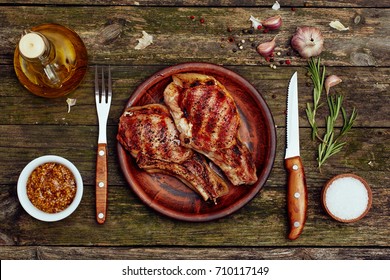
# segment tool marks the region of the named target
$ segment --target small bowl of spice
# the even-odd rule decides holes
[[[367,182],[362,178],[354,174],[340,174],[328,181],[322,191],[322,203],[325,210],[332,218],[338,221],[346,223],[356,222],[364,217],[368,212],[371,207],[372,201],[372,192]]]
[[[17,187],[17,192],[19,200],[23,208],[33,217],[39,220],[50,222],[62,220],[67,217],[76,210],[81,200],[83,193],[83,182],[80,174],[77,168],[69,161],[65,158],[53,155],[47,155],[35,159],[26,165],[19,177]]]

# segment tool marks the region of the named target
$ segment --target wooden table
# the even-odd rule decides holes
[[[254,0],[242,1],[233,0],[219,1],[170,0],[106,1],[73,0],[68,1],[23,0],[19,1],[1,1],[0,15],[0,93],[1,97],[0,128],[0,259],[390,259],[390,232],[389,139],[390,13],[388,1],[281,1],[282,8],[278,11],[271,10],[273,1]],[[236,213],[213,222],[197,223],[177,221],[159,214],[142,203],[126,183],[119,166],[116,153],[116,138],[118,119],[127,101],[137,86],[156,71],[178,63],[191,61],[216,63],[237,72],[254,85],[269,105],[277,127],[277,153],[272,172],[264,187],[254,199]],[[13,69],[13,52],[23,29],[48,22],[54,22],[73,28],[84,41],[89,53],[89,68],[81,86],[67,97],[77,98],[77,104],[67,114],[66,98],[46,99],[34,96],[24,89],[17,79]],[[312,86],[306,74],[307,61],[291,51],[289,41],[297,26],[313,25],[321,29],[325,38],[325,48],[321,55],[328,74],[338,74],[344,81],[331,91],[345,95],[344,104],[348,110],[356,106],[358,113],[356,124],[346,138],[347,144],[344,150],[330,159],[319,172],[316,162],[316,143],[311,141],[310,128],[305,115],[306,102],[311,102]],[[54,154],[65,157],[78,167],[84,179],[85,191],[80,207],[67,219],[53,223],[40,222],[29,216],[20,205],[16,193],[16,182],[23,167],[32,159],[47,154]],[[294,71],[299,73],[300,97],[301,153],[306,168],[309,197],[307,222],[302,235],[295,241],[287,240],[286,175],[284,165],[286,92],[288,80]],[[95,163],[98,129],[93,93],[93,68],[95,64],[110,64],[112,68],[114,96],[108,122],[109,172],[109,202],[108,217],[105,225],[98,225],[95,219]],[[357,223],[343,224],[332,220],[322,209],[320,201],[321,190],[326,181],[336,174],[352,172],[366,179],[372,188],[373,196],[372,208],[366,217]],[[267,33],[256,31],[252,34],[242,31],[250,28],[249,16],[265,18],[277,14],[282,16],[283,24],[280,30]],[[276,52],[281,52],[274,59],[275,69],[251,47],[251,39],[254,44],[272,39],[278,33]],[[154,44],[141,51],[134,49],[143,30],[154,36]],[[328,26],[331,21],[337,19],[350,28],[341,32]],[[232,51],[240,40],[246,40],[242,50]],[[290,65],[278,63],[288,59],[292,61]]]

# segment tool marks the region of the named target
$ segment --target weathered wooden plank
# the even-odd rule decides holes
[[[213,222],[203,223],[180,222],[161,216],[144,205],[124,186],[112,186],[109,193],[109,209],[106,223],[102,226],[96,223],[94,209],[94,192],[92,187],[86,188],[83,200],[77,211],[65,220],[54,223],[40,222],[30,217],[19,207],[16,213],[10,214],[2,219],[1,244],[23,246],[27,245],[90,246],[242,246],[368,246],[385,247],[389,245],[388,229],[390,225],[389,216],[389,188],[383,187],[373,187],[374,199],[373,207],[365,218],[355,224],[344,224],[331,220],[324,212],[320,206],[320,186],[310,185],[309,197],[308,218],[304,231],[298,240],[292,242],[286,239],[287,225],[287,219],[285,195],[284,189],[266,188],[252,201],[239,211],[232,215]]]
[[[286,175],[283,164],[285,129],[277,129],[278,139],[277,156],[272,173],[264,188],[256,198],[242,209],[233,215],[214,222],[199,224],[180,222],[161,216],[141,203],[123,180],[113,151],[110,157],[109,168],[109,203],[108,220],[104,226],[97,225],[94,218],[94,170],[96,127],[78,127],[76,132],[72,127],[50,126],[13,126],[0,126],[0,151],[3,156],[0,168],[1,187],[0,208],[0,222],[2,226],[0,233],[0,243],[11,245],[38,245],[121,246],[157,246],[161,245],[168,246],[290,246],[388,246],[390,238],[387,232],[390,225],[390,190],[388,186],[389,160],[388,129],[354,129],[349,136],[350,143],[343,152],[331,159],[324,167],[321,173],[317,170],[315,160],[315,147],[307,141],[302,141],[302,155],[305,165],[309,191],[309,205],[308,220],[303,234],[296,242],[290,242],[284,237],[287,229],[285,194]],[[80,169],[85,185],[85,193],[80,207],[69,219],[55,223],[45,223],[37,221],[26,214],[17,200],[15,188],[18,174],[26,163],[35,157],[49,153],[57,154],[69,158]],[[363,177],[370,183],[374,197],[372,210],[364,219],[354,224],[341,224],[330,219],[320,207],[320,195],[322,187],[331,176],[345,172],[353,172]],[[115,149],[114,132],[110,131],[109,148]],[[310,129],[302,129],[302,139],[309,139]]]
[[[297,248],[252,247],[239,248],[233,247],[228,247],[216,248],[212,247],[206,248],[199,247],[189,248],[170,248],[162,247],[144,248],[122,247],[83,247],[39,246],[2,246],[0,249],[0,258],[3,260],[26,260],[39,259],[64,260],[68,259],[81,260],[92,260],[96,259],[103,260],[143,259],[154,260],[179,260],[183,259],[190,260],[227,260],[231,259],[252,260],[349,260],[388,260],[390,257],[390,248],[326,248],[313,247]]]
[[[71,126],[0,126],[0,150],[2,157],[0,164],[0,184],[15,184],[20,172],[27,163],[36,157],[46,154],[56,154],[67,158],[76,163],[82,174],[86,184],[94,185],[94,165],[98,132],[97,127],[87,126],[78,127],[75,129]],[[389,171],[389,128],[368,129],[354,128],[346,138],[347,144],[344,150],[330,159],[328,164],[324,165],[322,171],[324,175],[330,176],[342,172],[362,172],[367,179],[380,186],[384,178],[377,175]],[[320,175],[317,169],[316,156],[316,144],[311,141],[309,128],[301,128],[301,143],[302,155],[304,159],[308,177],[320,176],[312,180],[327,179]],[[271,176],[273,186],[278,186],[285,181],[280,179],[285,172],[283,164],[285,141],[285,128],[277,128],[277,145],[276,158],[273,172],[275,177]],[[116,156],[116,127],[109,130],[108,138],[110,173],[110,182],[115,185],[123,184],[123,181]]]
[[[0,103],[2,110],[0,117],[0,125],[18,125],[25,124],[34,125],[45,124],[69,127],[77,125],[97,126],[97,120],[93,94],[94,69],[90,67],[84,80],[79,88],[68,97],[77,98],[77,104],[67,113],[66,97],[54,99],[46,99],[35,96],[22,87],[13,72],[12,66],[7,65],[0,68],[0,74],[2,78],[0,85]],[[327,67],[327,74],[335,74],[341,77],[343,82],[332,89],[330,93],[336,93],[344,95],[344,104],[348,113],[354,107],[358,110],[358,116],[355,127],[390,127],[390,120],[382,117],[388,115],[389,109],[386,102],[390,97],[390,68],[352,67]],[[278,127],[283,127],[285,123],[286,100],[287,84],[293,72],[297,70],[299,75],[300,123],[301,127],[308,127],[305,111],[306,103],[312,101],[312,88],[311,80],[306,75],[306,69],[302,67],[279,67],[275,70],[262,66],[225,66],[242,76],[253,84],[266,101],[273,115],[275,123]],[[164,66],[122,66],[112,65],[114,95],[108,123],[113,126],[117,125],[120,116],[128,99],[136,88],[140,84],[155,72],[164,68]],[[326,106],[319,111],[318,121],[322,126]],[[325,103],[325,96],[322,102]]]
[[[306,60],[298,57],[290,48],[290,39],[297,26],[310,25],[319,27],[323,32],[325,39],[325,48],[321,56],[327,65],[360,66],[389,66],[390,58],[386,55],[389,41],[390,9],[356,8],[328,9],[300,8],[295,11],[286,8],[276,12],[268,8],[255,8],[163,7],[128,7],[124,6],[114,7],[98,6],[94,7],[74,6],[59,7],[47,6],[4,6],[0,13],[0,26],[4,27],[0,35],[0,47],[3,51],[0,57],[2,63],[11,64],[15,46],[23,29],[46,22],[56,22],[74,29],[84,41],[89,53],[90,62],[94,63],[166,65],[187,61],[205,61],[227,65],[269,65],[270,63],[261,58],[251,45],[251,38],[255,44],[271,40],[278,33],[277,49],[282,55],[275,60],[290,58],[292,65],[306,65]],[[266,34],[256,30],[253,34],[243,34],[242,30],[250,28],[249,15],[264,18],[277,14],[283,17],[283,27],[278,31],[273,31]],[[154,36],[154,44],[143,50],[133,50],[143,30]],[[342,32],[329,27],[330,20],[340,19],[351,30]],[[121,35],[113,38],[101,33],[103,29],[113,23]],[[236,43],[246,39],[244,49],[236,52],[232,51]],[[362,18],[357,25],[354,21],[358,15]],[[234,43],[229,42],[228,37],[235,39]],[[89,23],[87,18],[94,18]],[[202,17],[205,23],[199,22]],[[189,19],[194,16],[194,20]]]
[[[136,1],[132,0],[117,0],[111,1],[99,0],[95,1],[91,0],[69,0],[65,1],[31,0],[15,0],[9,1],[5,0],[0,2],[0,4],[6,4],[10,3],[15,4],[53,5],[87,5],[91,6],[96,5],[105,5],[110,6],[115,5],[138,6],[231,6],[244,7],[248,6],[265,7],[271,7],[275,1],[259,0],[209,0],[205,1],[193,0],[143,0]],[[390,5],[384,0],[379,1],[355,0],[357,1],[349,0],[327,1],[310,1],[302,0],[298,1],[290,0],[286,0],[281,3],[282,7],[340,7],[387,7]]]

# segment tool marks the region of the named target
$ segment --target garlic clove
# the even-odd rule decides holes
[[[326,93],[328,96],[330,88],[342,82],[342,81],[338,76],[334,75],[331,75],[327,77],[325,81],[325,87]]]
[[[280,15],[278,15],[269,18],[261,22],[264,27],[269,30],[274,30],[279,29],[282,23],[282,19]]]
[[[277,34],[271,41],[260,44],[256,47],[258,53],[264,57],[268,57],[271,56],[275,48],[276,44],[276,40]]]
[[[291,40],[291,46],[304,58],[309,58],[313,56],[318,56],[322,52],[324,40],[321,31],[315,27],[305,26],[303,27],[298,27],[296,31]]]

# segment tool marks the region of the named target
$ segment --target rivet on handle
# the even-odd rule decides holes
[[[293,170],[298,170],[299,168],[297,164],[294,164],[292,167]]]
[[[98,185],[100,188],[104,187],[105,183],[104,185],[104,182],[99,182]]]
[[[294,223],[294,227],[296,228],[300,226],[300,222],[296,221]]]
[[[105,151],[103,150],[99,150],[99,156],[104,156],[105,155]]]
[[[103,219],[104,218],[104,214],[103,213],[99,213],[98,216],[99,219]]]

